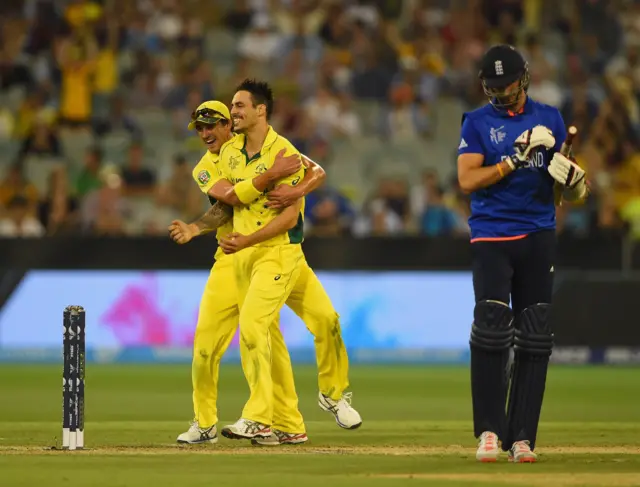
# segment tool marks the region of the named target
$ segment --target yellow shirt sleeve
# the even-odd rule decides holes
[[[305,172],[305,166],[303,165],[297,172],[292,175],[277,181],[275,185],[276,186],[284,184],[291,186],[296,186],[304,178]],[[277,147],[272,150],[272,154],[277,154],[281,149],[285,148],[286,150],[285,156],[293,154],[302,155],[293,145],[290,141],[280,136],[278,142],[276,143]],[[274,158],[275,161],[275,155]]]
[[[219,165],[214,162],[208,154],[205,154],[200,161],[195,167],[192,172],[193,177],[200,190],[205,194],[222,178]]]

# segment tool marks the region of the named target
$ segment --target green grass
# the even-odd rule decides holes
[[[391,366],[351,367],[354,402],[365,420],[361,429],[348,432],[337,428],[331,416],[317,408],[315,368],[299,365],[295,369],[301,409],[306,419],[310,442],[302,447],[263,449],[221,438],[219,444],[189,448],[175,446],[175,436],[186,429],[191,415],[190,367],[186,366],[112,366],[88,365],[86,392],[86,440],[89,452],[57,452],[44,449],[58,443],[61,429],[61,366],[0,366],[0,485],[4,487],[34,486],[176,486],[200,481],[211,485],[312,486],[394,486],[398,485],[467,486],[520,484],[565,486],[640,485],[640,368],[552,367],[538,441],[539,462],[534,465],[511,465],[504,461],[491,465],[476,464],[473,456],[475,442],[472,436],[468,371],[463,367],[397,367]],[[239,366],[222,366],[219,405],[222,424],[237,420],[248,390]]]

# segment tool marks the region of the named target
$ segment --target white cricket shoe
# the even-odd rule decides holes
[[[492,432],[486,431],[481,434],[477,451],[476,456],[477,461],[488,463],[496,462],[498,460],[500,453],[498,442],[498,436]]]
[[[269,438],[272,432],[270,426],[254,421],[242,418],[235,423],[224,427],[221,432],[224,437],[231,439],[244,439],[265,438]]]
[[[276,429],[272,429],[271,435],[267,438],[260,438],[252,439],[251,442],[253,445],[272,446],[302,444],[308,441],[307,433],[289,433]]]
[[[209,443],[213,444],[217,443],[218,439],[216,426],[214,425],[208,428],[200,428],[197,421],[194,421],[191,425],[188,431],[179,435],[177,438],[177,442],[183,444],[194,444]]]
[[[525,440],[514,442],[511,448],[508,453],[508,461],[515,463],[533,463],[537,461],[537,455],[531,450],[529,441]]]
[[[348,429],[355,429],[361,426],[362,420],[360,415],[351,405],[352,393],[344,393],[339,400],[334,400],[320,392],[318,398],[318,403],[320,408],[333,414],[337,423],[341,428]]]

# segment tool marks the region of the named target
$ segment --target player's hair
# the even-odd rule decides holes
[[[235,92],[242,91],[246,91],[250,93],[254,107],[261,104],[266,105],[267,112],[266,116],[268,121],[269,120],[273,111],[273,107],[274,103],[272,90],[268,83],[263,81],[259,81],[255,79],[246,79],[238,85]]]

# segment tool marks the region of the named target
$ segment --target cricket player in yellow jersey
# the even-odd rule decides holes
[[[194,420],[188,431],[178,436],[178,443],[217,443],[217,406],[218,378],[220,359],[230,344],[238,325],[238,299],[232,255],[226,255],[220,247],[215,255],[215,263],[212,269],[202,297],[194,341],[194,352],[192,370]],[[267,444],[302,443],[307,440],[303,420],[299,411],[289,354],[278,326],[277,315],[271,325],[273,356],[272,368],[278,380],[274,384],[274,400],[276,404],[273,423],[281,435],[263,441]],[[222,102],[210,101],[202,104],[193,114],[189,127],[196,130],[209,149],[192,172],[193,176],[201,191],[206,195],[220,177],[217,164],[220,147],[232,137],[229,110]],[[232,207],[219,203],[209,196],[212,206],[201,218],[190,224],[177,220],[169,226],[170,237],[179,244],[185,244],[195,237],[216,230],[218,240],[232,232]],[[264,178],[275,180],[298,171],[301,164],[298,156],[280,157]],[[321,184],[324,178],[324,171],[313,162],[307,160],[310,170],[301,184],[310,192]]]
[[[235,265],[240,301],[240,343],[243,369],[250,388],[250,396],[239,421],[222,429],[223,437],[259,439],[272,434],[273,399],[274,373],[269,366],[272,359],[272,338],[269,325],[285,303],[300,316],[314,336],[319,373],[319,406],[333,414],[339,426],[348,429],[358,428],[362,422],[360,415],[350,404],[351,394],[344,392],[348,386],[348,358],[341,334],[339,317],[321,284],[308,265],[302,252],[304,195],[285,210],[273,209],[266,194],[279,185],[297,186],[304,176],[304,169],[271,185],[262,184],[261,175],[272,167],[278,154],[284,149],[288,154],[300,154],[289,141],[275,132],[267,122],[273,107],[272,91],[267,84],[246,79],[237,89],[232,105],[233,130],[240,134],[224,145],[220,152],[219,166],[225,178],[214,185],[211,192],[215,198],[234,205],[234,235],[220,241],[225,251],[236,254]],[[281,226],[275,223],[277,219],[286,223]]]

